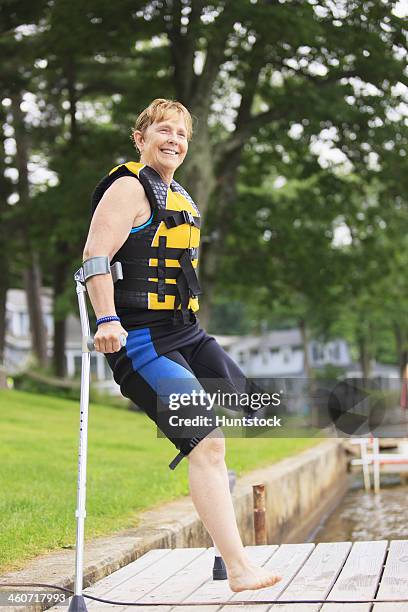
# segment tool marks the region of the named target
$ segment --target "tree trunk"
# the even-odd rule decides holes
[[[199,274],[204,293],[200,298],[200,320],[204,326],[208,326],[215,289],[216,266],[225,251],[225,237],[228,232],[228,223],[236,197],[236,186],[238,169],[242,150],[246,140],[243,136],[247,129],[255,94],[260,71],[265,62],[264,44],[260,35],[251,53],[252,64],[242,80],[246,83],[241,92],[241,101],[237,116],[235,130],[229,139],[228,146],[225,150],[219,147],[214,151],[211,144],[211,133],[208,122],[215,83],[226,56],[227,41],[237,19],[234,3],[225,3],[222,11],[216,22],[216,27],[208,40],[202,72],[199,76],[194,73],[194,52],[196,48],[197,27],[205,3],[198,0],[192,3],[188,33],[183,33],[180,27],[181,21],[181,3],[176,3],[176,8],[170,3],[170,10],[164,10],[164,16],[172,53],[175,72],[175,81],[178,97],[184,101],[194,117],[199,117],[198,122],[194,129],[194,136],[181,175],[188,189],[200,208],[203,219]],[[215,232],[211,231],[205,219],[209,206],[215,206],[216,217]],[[216,201],[210,200],[212,195]]]
[[[214,258],[216,248],[211,236],[206,217],[208,211],[211,195],[214,189],[215,183],[212,154],[206,117],[209,113],[203,108],[198,109],[192,108],[193,115],[200,116],[200,121],[190,145],[188,155],[180,173],[180,180],[186,187],[193,199],[198,205],[202,219],[200,249],[200,260],[198,273],[204,293],[200,297],[200,306],[199,315],[201,325],[206,326],[210,318],[210,305],[213,298],[214,288],[212,280],[215,276],[215,262],[217,254]],[[209,263],[206,267],[204,262]]]
[[[304,370],[307,380],[310,381],[314,378],[312,369],[310,364],[309,353],[309,340],[305,320],[300,318],[299,323],[299,329],[300,331],[303,350],[304,366]]]
[[[7,233],[8,228],[5,219],[0,226],[0,249],[3,253],[2,258],[3,259],[2,264],[3,268],[0,277],[0,387],[6,387],[6,379],[5,374],[1,372],[1,367],[5,362],[5,351],[6,329],[6,309],[7,293],[10,283],[10,275],[9,246],[7,242],[8,232]],[[0,211],[4,212],[7,205],[5,200],[0,202]]]
[[[19,205],[23,210],[22,219],[23,219],[22,232],[27,251],[27,267],[23,275],[29,316],[32,341],[32,350],[40,366],[45,367],[47,363],[47,337],[45,324],[42,312],[41,295],[41,271],[38,256],[31,243],[29,232],[29,209],[30,203],[28,169],[28,142],[23,113],[20,107],[22,99],[20,92],[12,95],[13,126],[15,131],[16,149],[15,159],[19,175],[17,188],[20,200]]]
[[[0,227],[0,249],[3,259],[3,269],[0,275],[0,365],[4,364],[5,342],[6,322],[5,318],[6,314],[6,303],[7,291],[9,287],[9,267],[8,254],[10,249],[8,248],[7,239],[10,235],[7,225],[5,214],[8,206],[7,201],[7,197],[9,193],[7,181],[5,177],[5,151],[4,147],[5,135],[3,130],[0,136],[0,213],[2,220]],[[3,123],[6,119],[4,112],[0,112],[0,118]]]
[[[67,262],[64,261],[55,265],[54,273],[53,292],[53,308],[54,330],[53,355],[53,370],[55,375],[61,377],[66,377],[66,372],[65,346],[66,344],[66,321],[65,317],[61,317],[58,306],[59,298],[64,292],[67,278],[67,270],[68,266]]]
[[[217,263],[222,257],[225,252],[225,238],[228,233],[228,228],[230,219],[233,214],[234,206],[237,196],[237,175],[239,167],[241,155],[241,148],[230,155],[228,162],[224,164],[222,173],[217,177],[216,202],[214,202],[215,210],[215,228],[211,235],[204,242],[200,262],[200,281],[204,289],[204,293],[200,298],[200,322],[205,328],[210,320],[216,282]]]
[[[64,259],[55,261],[53,271],[53,315],[54,325],[53,346],[52,361],[53,371],[56,376],[65,377],[66,373],[66,361],[65,357],[66,337],[66,317],[60,312],[59,305],[59,298],[63,295],[67,282],[69,263]],[[79,137],[78,126],[76,116],[77,103],[76,78],[76,67],[74,62],[68,57],[65,67],[65,74],[67,82],[70,124],[69,143],[73,148],[76,144]],[[58,240],[56,247],[57,253],[65,253],[69,252],[69,246],[64,240]]]
[[[65,319],[56,319],[54,314],[54,334],[53,357],[53,371],[56,376],[63,378],[66,376],[66,362],[65,355],[66,333],[66,323]]]
[[[0,277],[0,365],[4,363],[5,353],[5,345],[6,323],[6,305],[7,291],[9,287],[9,278],[7,266],[7,260],[6,265],[4,270]]]
[[[403,376],[408,360],[408,352],[406,335],[400,325],[396,322],[394,322],[394,332],[396,344],[396,348],[399,367],[401,377]]]
[[[316,385],[313,370],[310,364],[309,353],[309,339],[305,319],[301,318],[298,323],[301,336],[303,351],[304,370],[306,377],[306,383],[304,389],[307,396],[307,402],[309,406],[310,414],[310,422],[313,427],[320,427],[319,411],[318,405],[316,402]]]
[[[369,346],[369,342],[365,334],[361,333],[358,337],[359,355],[359,359],[360,365],[362,372],[362,376],[364,381],[368,381],[371,373],[371,364]]]
[[[45,324],[43,317],[41,299],[41,272],[37,253],[32,253],[30,258],[31,260],[24,272],[24,283],[27,300],[27,305],[30,323],[30,330],[32,341],[32,349],[41,367],[46,367],[47,363],[47,336]]]
[[[194,135],[194,137],[190,144],[188,155],[183,165],[183,169],[181,173],[181,181],[185,186],[198,206],[205,223],[205,217],[208,209],[210,197],[215,185],[211,145],[207,126],[200,125]],[[205,236],[206,227],[204,223],[203,234]],[[205,121],[205,118],[200,120],[201,124]]]

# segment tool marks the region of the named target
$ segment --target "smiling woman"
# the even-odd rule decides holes
[[[184,457],[188,457],[191,495],[197,510],[225,561],[230,587],[235,591],[271,586],[281,578],[250,564],[240,537],[229,490],[223,433],[218,427],[213,407],[192,402],[183,405],[184,414],[193,422],[195,416],[199,425],[192,430],[171,423],[170,394],[182,391],[190,396],[202,390],[214,390],[214,385],[221,384],[224,390],[240,393],[253,389],[244,374],[213,338],[202,329],[196,316],[201,289],[196,274],[201,221],[198,207],[185,189],[174,180],[174,173],[184,161],[192,134],[191,114],[181,103],[157,98],[140,114],[132,131],[132,140],[140,155],[140,162],[130,161],[115,167],[100,182],[93,195],[93,217],[84,253],[84,259],[102,258],[109,259],[103,273],[96,272],[87,279],[87,289],[99,323],[94,342],[97,351],[104,352],[123,395],[141,407],[180,452],[169,466],[173,470]],[[120,263],[124,276],[113,285],[108,263]],[[120,347],[119,336],[127,335],[127,347]],[[199,417],[204,413],[209,418],[204,424]]]
[[[135,147],[140,152],[140,161],[154,167],[166,183],[170,185],[175,171],[183,162],[188,150],[188,142],[192,136],[192,121],[191,116],[187,109],[179,102],[168,101],[164,99],[155,99],[139,116],[132,131],[131,138]],[[171,157],[171,164],[167,163]]]

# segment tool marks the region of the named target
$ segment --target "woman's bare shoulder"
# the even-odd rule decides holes
[[[108,194],[120,195],[123,194],[127,195],[132,194],[144,194],[144,189],[140,182],[136,176],[123,176],[116,179],[109,187],[105,192],[104,196]]]

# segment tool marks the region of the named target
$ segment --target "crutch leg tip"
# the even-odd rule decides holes
[[[227,573],[225,564],[222,558],[223,557],[216,556],[214,560],[213,573],[213,580],[227,580]]]
[[[84,597],[81,595],[74,595],[70,603],[68,610],[68,612],[87,612],[87,609]]]

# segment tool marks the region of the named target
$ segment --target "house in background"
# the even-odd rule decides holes
[[[18,289],[9,289],[7,293],[6,306],[6,325],[5,348],[5,365],[8,372],[12,373],[21,371],[27,364],[29,357],[31,344],[30,333],[29,318],[25,291]],[[52,337],[53,329],[52,306],[52,295],[51,290],[43,289],[41,297],[42,308],[44,315],[45,326],[47,330],[48,338]],[[48,339],[48,349],[52,347]]]
[[[7,293],[6,312],[5,367],[8,373],[14,374],[23,370],[29,365],[31,342],[29,326],[29,318],[25,291],[18,289],[9,289]],[[79,318],[69,314],[67,318],[67,338],[65,352],[67,377],[72,378],[80,375],[81,371],[82,340]],[[103,354],[95,352],[91,354],[91,375],[101,390],[120,392],[112,377],[110,369]],[[42,291],[41,299],[47,332],[47,348],[50,359],[52,352],[53,323],[52,308],[52,291],[44,287]]]
[[[292,329],[271,331],[258,336],[253,335],[241,336],[215,336],[223,348],[238,364],[247,376],[257,378],[291,378],[305,379],[304,355],[300,329]],[[6,328],[5,365],[7,371],[12,374],[24,369],[29,364],[31,341],[25,291],[18,289],[10,289],[7,294],[6,315]],[[312,338],[309,343],[309,364],[314,369],[321,369],[328,365],[332,365],[342,369],[348,378],[358,378],[362,376],[360,367],[352,361],[348,344],[344,339],[338,338],[325,343]],[[67,374],[70,378],[81,375],[81,329],[79,319],[73,315],[67,317],[67,339],[65,353]],[[91,374],[98,389],[119,394],[119,388],[113,379],[111,371],[103,355],[95,352],[91,354]],[[51,356],[53,327],[52,308],[52,295],[50,289],[44,289],[42,295],[42,303],[48,335],[47,343],[49,355]],[[372,376],[391,381],[399,378],[399,367],[372,363]],[[393,387],[391,383],[386,387]]]
[[[228,348],[229,354],[239,365],[246,375],[254,377],[306,377],[304,366],[304,352],[300,330],[295,328],[283,330],[271,331],[259,336],[247,336],[236,339]],[[352,364],[348,343],[340,338],[332,341],[323,343],[312,339],[309,344],[309,363],[312,368],[322,368],[329,364],[346,369]]]

